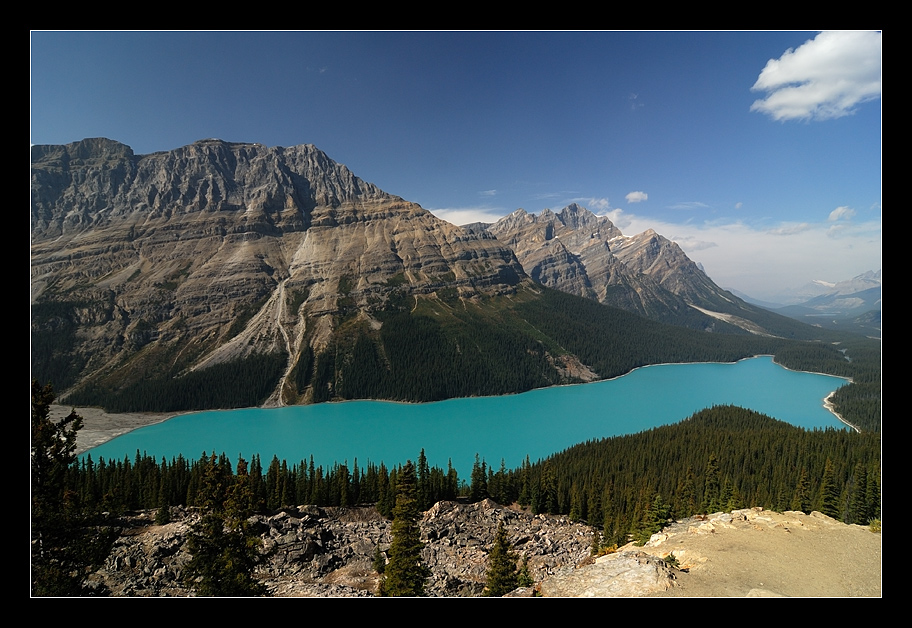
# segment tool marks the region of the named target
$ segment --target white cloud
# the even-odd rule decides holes
[[[466,208],[449,208],[429,209],[429,211],[437,217],[456,225],[463,225],[475,222],[493,223],[509,213],[501,208],[468,207]]]
[[[846,206],[840,206],[833,210],[829,215],[828,220],[832,222],[840,220],[848,220],[854,217],[856,213],[856,211]]]
[[[737,202],[734,207],[736,209],[741,209],[741,208],[743,204],[742,202]]]
[[[701,202],[691,201],[693,202],[683,202],[668,206],[669,209],[684,210],[707,209],[709,208],[709,205]]]
[[[834,281],[850,278],[868,270],[882,268],[882,227],[880,214],[867,222],[822,220],[817,223],[802,222],[755,226],[740,222],[718,223],[677,223],[644,217],[615,207],[600,213],[608,218],[626,235],[635,235],[651,228],[679,244],[692,260],[703,265],[708,275],[719,285],[740,290],[756,298],[772,300],[790,288],[797,288],[813,280],[823,278]],[[431,209],[435,215],[457,225],[478,222],[492,223],[510,212],[502,208],[488,207]],[[588,202],[591,210],[598,199],[576,199],[581,204]]]
[[[794,235],[808,230],[812,228],[812,225],[808,223],[783,223],[779,226],[766,230],[767,234],[775,236],[785,236]]]
[[[636,203],[644,201],[648,199],[647,193],[640,191],[632,191],[626,195],[626,199],[628,203]]]
[[[588,205],[587,208],[594,213],[604,212],[610,210],[611,206],[608,198],[591,198],[587,201]]]
[[[778,59],[769,59],[751,90],[768,92],[767,98],[753,102],[750,110],[766,113],[776,120],[804,119],[822,120],[841,117],[853,113],[855,105],[881,96],[882,74],[882,37],[879,31],[825,31],[796,49],[789,49]]]
[[[496,189],[491,189],[493,190],[487,190],[479,192],[480,195],[485,196],[494,196],[498,193]]]
[[[630,235],[627,230],[633,223],[636,218],[633,214],[626,214],[622,209],[614,209],[602,214],[606,217],[625,234]],[[637,233],[646,229],[641,230],[632,233]]]
[[[607,215],[626,235],[635,235],[651,228],[679,244],[692,260],[703,265],[708,275],[719,285],[740,290],[756,298],[774,298],[789,288],[797,288],[815,279],[824,278],[835,281],[853,277],[868,270],[882,268],[882,227],[880,217],[865,223],[844,222],[834,225],[830,222],[781,224],[772,228],[768,226],[758,227],[739,222],[729,223],[678,224],[643,217],[616,209]]]

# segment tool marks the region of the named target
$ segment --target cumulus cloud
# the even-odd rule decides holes
[[[846,206],[840,206],[833,210],[829,215],[828,220],[832,222],[840,220],[848,220],[854,217],[856,213],[854,210]]]
[[[626,199],[628,203],[636,203],[644,201],[648,199],[647,193],[640,191],[632,191],[626,195]]]
[[[823,120],[841,117],[853,113],[856,105],[877,98],[881,95],[882,73],[882,37],[879,31],[825,31],[796,49],[789,49],[778,59],[769,59],[751,90],[768,92],[767,98],[753,102],[751,110],[767,114],[776,120]]]

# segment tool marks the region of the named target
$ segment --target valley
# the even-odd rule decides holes
[[[859,523],[880,517],[881,343],[858,335],[813,327],[754,306],[721,289],[673,242],[652,231],[627,238],[609,221],[576,204],[535,214],[519,210],[495,223],[456,226],[359,178],[313,146],[277,147],[209,140],[152,155],[136,155],[124,144],[97,137],[62,146],[32,146],[31,359],[33,386],[33,457],[44,430],[62,430],[50,483],[33,468],[33,484],[42,487],[33,520],[48,551],[71,552],[73,545],[50,546],[54,534],[79,534],[100,551],[121,529],[118,517],[153,508],[166,520],[174,506],[195,522],[180,539],[181,552],[198,553],[205,529],[231,532],[225,540],[253,539],[252,522],[229,513],[264,516],[298,504],[335,508],[372,503],[381,517],[401,520],[400,497],[416,489],[414,508],[424,512],[450,501],[481,503],[488,498],[535,515],[559,515],[593,530],[595,552],[650,535],[675,517],[747,506],[811,511]],[[188,411],[239,408],[335,407],[337,401],[466,402],[615,378],[649,365],[735,362],[757,355],[774,356],[776,365],[848,379],[831,397],[836,412],[862,431],[802,429],[730,404],[682,410],[670,420],[683,422],[600,439],[589,430],[567,441],[546,437],[542,426],[527,431],[546,449],[494,470],[497,446],[475,461],[470,474],[426,457],[411,450],[376,461],[357,451],[325,462],[242,454],[236,463],[213,451],[203,457],[143,455],[75,459],[82,419],[40,423],[56,393],[63,408],[92,407],[84,437],[94,443],[108,434]],[[477,568],[462,593],[479,593]],[[71,569],[76,591],[89,572]],[[48,552],[32,565],[55,568]],[[190,570],[207,564],[184,555]],[[66,495],[74,512],[56,510]],[[477,411],[484,423],[498,411]],[[662,405],[662,394],[640,393]],[[247,550],[243,561],[260,560]]]
[[[805,325],[748,304],[716,286],[675,244],[652,231],[628,238],[608,221],[577,205],[532,216],[520,209],[493,225],[457,227],[362,180],[313,146],[279,147],[205,140],[168,152],[137,156],[125,145],[99,137],[67,145],[32,147],[32,377],[53,382],[67,403],[102,406],[113,412],[166,412],[231,407],[278,406],[362,398],[419,401],[517,392],[552,385],[613,377],[648,363],[730,361],[758,354],[814,354],[814,371],[854,377],[831,343],[847,341],[843,336]],[[799,349],[793,340],[817,343]]]

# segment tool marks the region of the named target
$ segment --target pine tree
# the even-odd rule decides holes
[[[791,505],[792,510],[809,513],[811,510],[810,486],[806,469],[802,469],[802,471],[797,482],[794,496]]]
[[[503,522],[501,520],[496,534],[494,544],[489,554],[484,597],[500,597],[512,591],[518,587],[518,573],[516,565],[517,557],[511,548]]]
[[[238,462],[236,478],[231,483],[230,468],[227,473],[216,461],[213,453],[203,472],[201,492],[199,500],[204,510],[201,520],[194,525],[188,538],[188,548],[193,556],[185,569],[184,580],[202,596],[252,596],[265,594],[265,587],[254,578],[253,571],[259,560],[260,539],[253,534],[246,519],[250,514],[254,498],[250,485],[246,462],[242,459]]]
[[[32,594],[40,596],[67,596],[80,594],[91,567],[100,564],[106,556],[113,541],[113,533],[93,527],[90,515],[82,506],[76,493],[66,487],[65,476],[76,457],[75,451],[77,431],[82,427],[82,417],[73,410],[68,416],[57,422],[50,419],[50,406],[55,398],[51,384],[43,386],[33,380],[31,418],[32,433],[31,448],[32,517],[31,536],[31,572]]]
[[[853,479],[851,513],[852,519],[852,523],[863,525],[867,524],[870,518],[868,515],[867,492],[867,475],[865,467],[861,462],[856,465]]]
[[[487,474],[487,466],[485,462],[479,460],[479,455],[476,453],[475,459],[470,477],[471,483],[470,501],[474,503],[482,500],[488,497]]]
[[[517,576],[517,585],[520,587],[530,587],[534,585],[534,580],[531,575],[529,568],[527,555],[523,557]]]
[[[840,518],[840,496],[836,481],[834,468],[831,459],[827,458],[820,486],[819,503],[820,512],[828,516],[835,518]]]
[[[704,474],[704,484],[703,509],[707,512],[711,513],[720,511],[723,505],[721,499],[721,494],[722,490],[720,480],[720,472],[717,459],[715,454],[710,454]]]
[[[421,561],[421,552],[423,545],[420,539],[420,529],[418,523],[420,512],[417,504],[415,467],[410,459],[399,474],[397,488],[396,505],[393,511],[394,518],[391,529],[392,541],[388,552],[389,560],[378,591],[381,596],[398,597],[423,596],[425,581],[429,574],[429,570]]]

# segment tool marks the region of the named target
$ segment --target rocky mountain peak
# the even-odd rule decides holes
[[[715,324],[710,316],[698,313],[694,307],[712,311],[736,309],[741,316],[741,304],[714,284],[677,244],[650,229],[633,236],[626,236],[606,217],[597,215],[573,202],[556,214],[547,208],[536,216],[514,213],[490,226],[488,230],[501,241],[511,247],[528,275],[547,286],[666,321],[706,329]]]
[[[34,302],[80,303],[81,313],[71,315],[73,325],[96,325],[66,350],[87,357],[86,374],[105,369],[150,344],[174,346],[201,341],[205,347],[186,367],[192,369],[265,353],[288,354],[289,374],[307,345],[322,348],[331,339],[335,317],[382,309],[390,295],[430,294],[443,289],[455,299],[512,292],[525,275],[511,252],[488,234],[468,232],[437,218],[424,209],[363,180],[312,145],[281,147],[207,139],[169,151],[137,156],[125,145],[105,139],[91,139],[64,146],[39,146],[32,149],[32,295]]]

